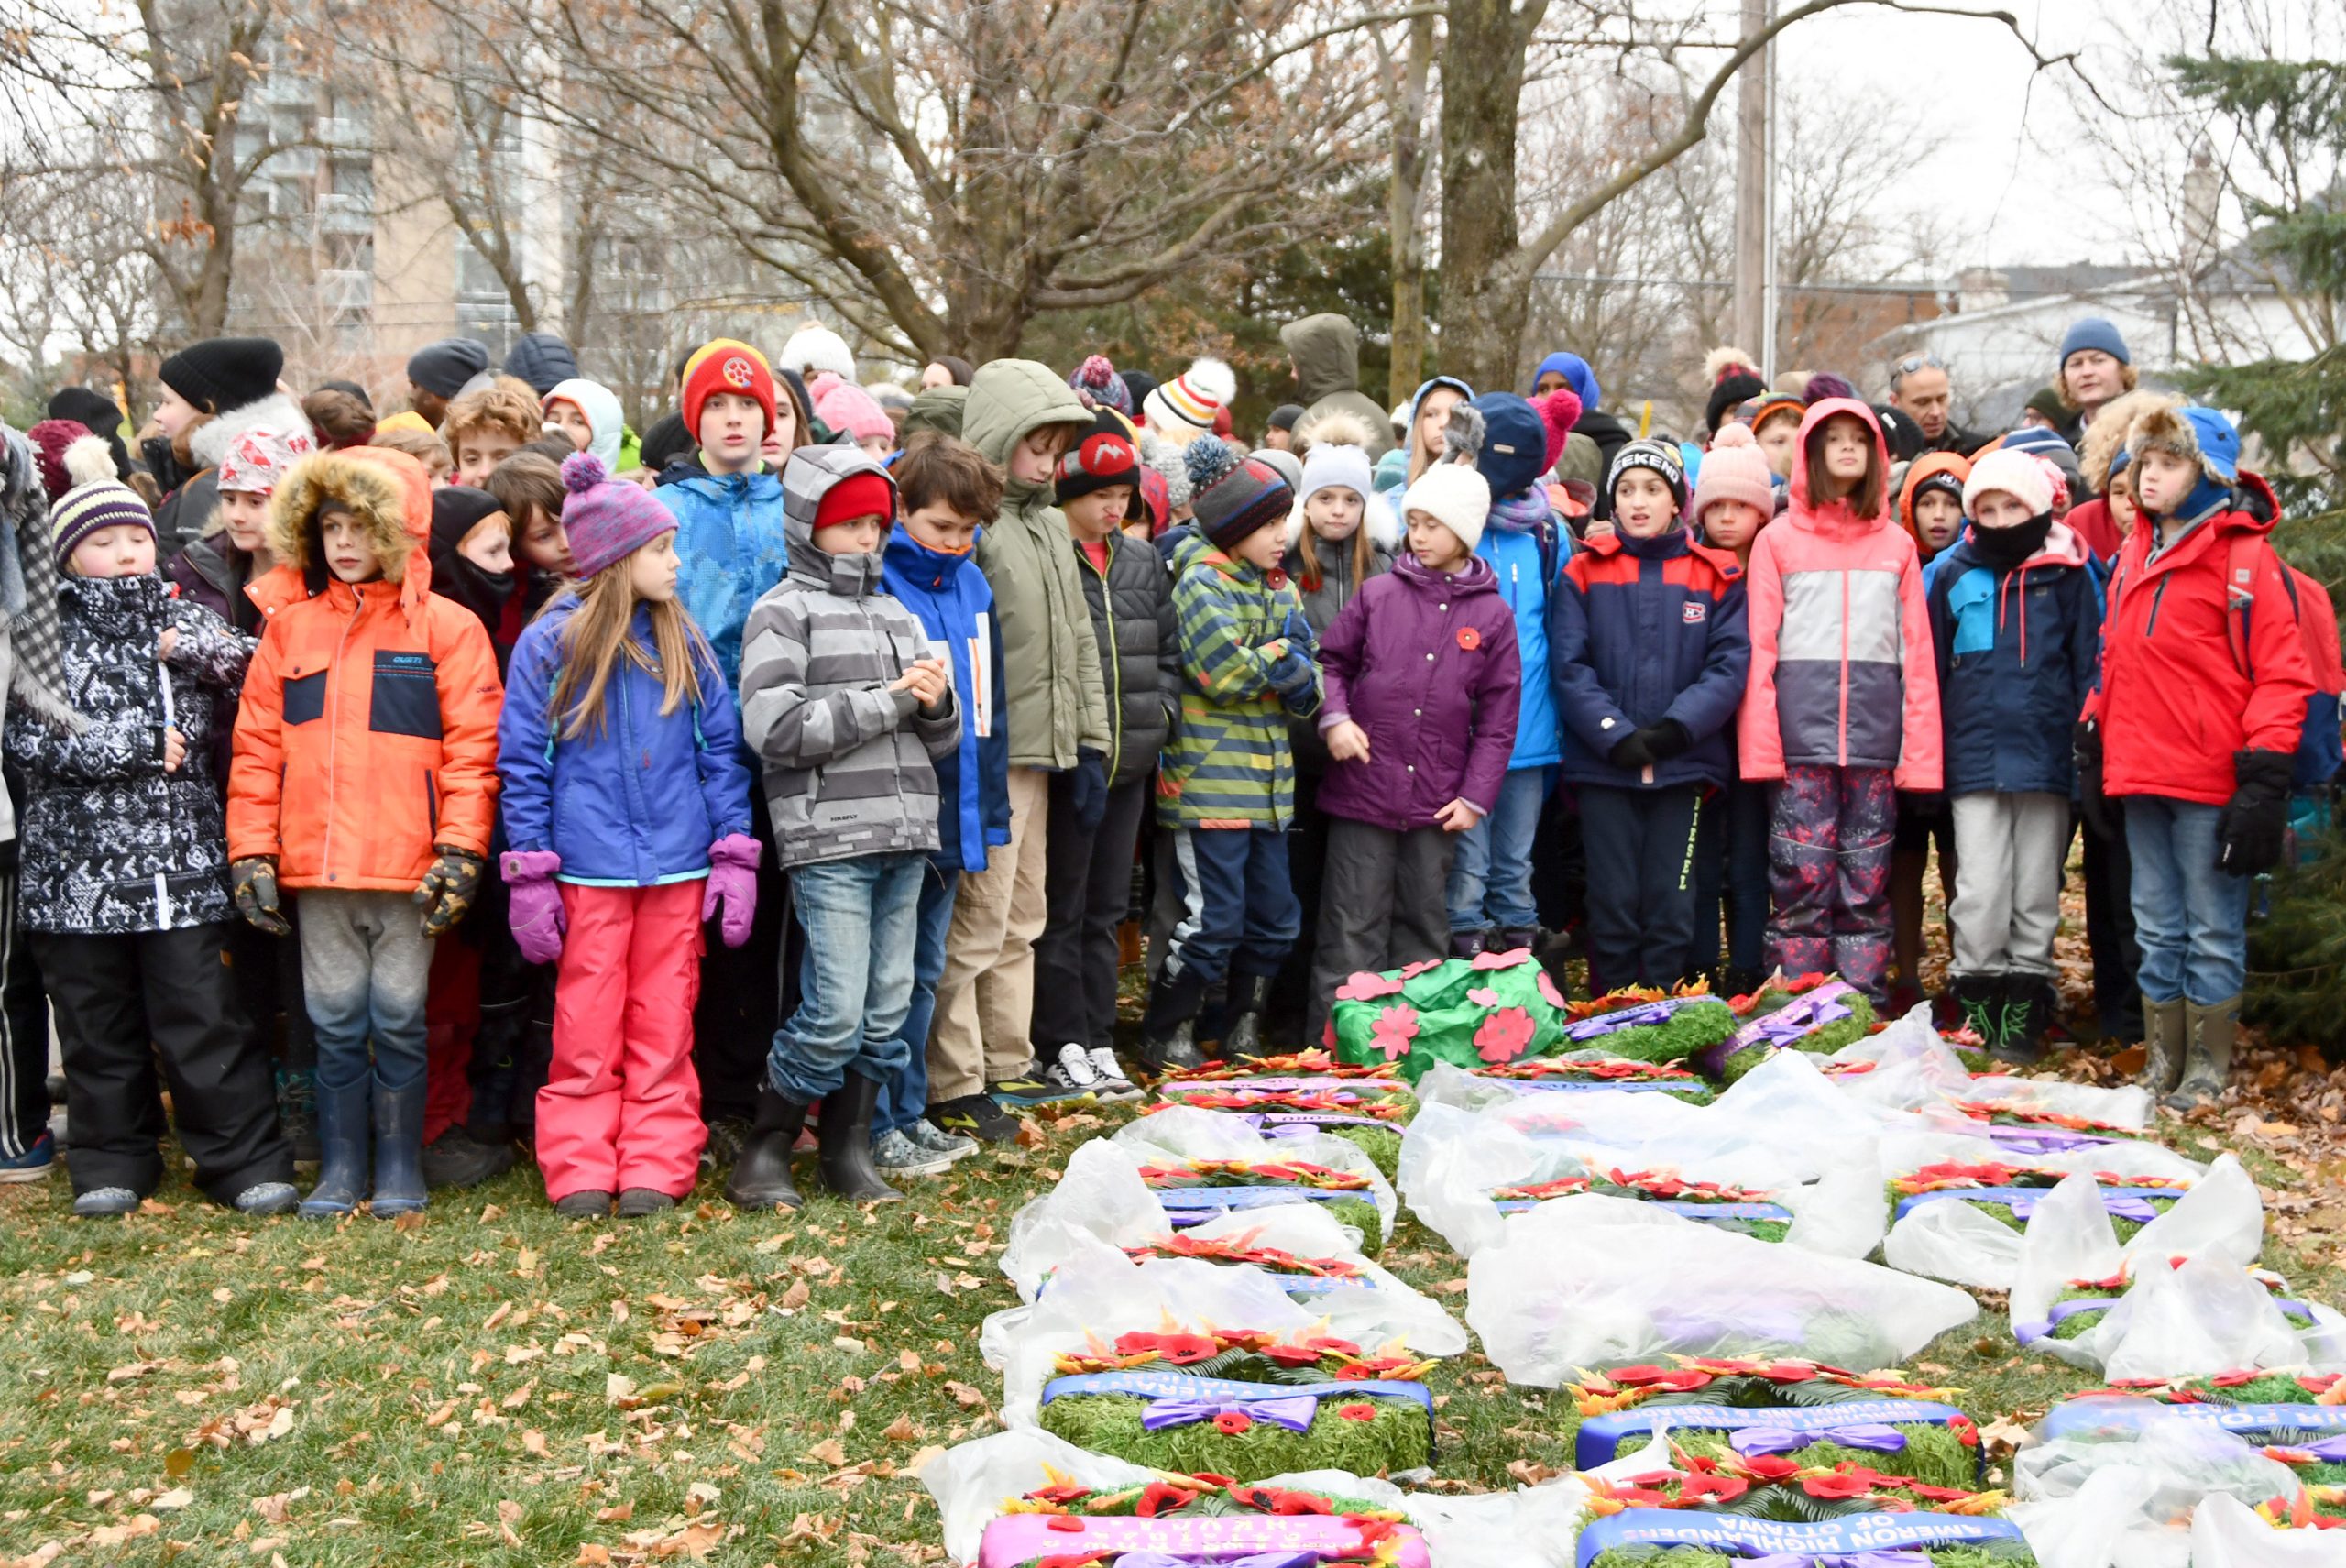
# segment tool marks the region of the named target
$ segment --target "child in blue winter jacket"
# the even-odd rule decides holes
[[[1952,948],[1950,989],[1967,1021],[1996,1055],[2034,1061],[2056,1004],[2053,949],[2076,781],[2072,724],[2095,680],[2101,611],[2082,541],[2052,515],[2054,472],[2041,458],[2003,449],[1983,455],[1965,480],[1963,500],[1970,529],[1934,561],[1927,593],[1940,686],[1945,786],[1951,799],[1956,845],[1956,887],[1948,910]]]
[[[929,855],[919,892],[911,1003],[900,1033],[907,1060],[881,1094],[873,1123],[873,1157],[884,1178],[934,1174],[977,1149],[977,1140],[927,1121],[926,1046],[961,872],[984,871],[990,850],[1011,842],[1006,691],[1000,626],[991,587],[973,559],[975,535],[996,517],[1004,492],[1002,473],[967,443],[929,431],[914,435],[892,471],[898,488],[898,515],[883,551],[882,588],[919,619],[934,647],[945,650],[962,722],[959,747],[932,757],[939,793],[938,849]]]
[[[718,917],[726,945],[739,948],[750,933],[761,844],[751,833],[750,788],[736,705],[706,641],[677,602],[674,517],[636,484],[607,480],[599,459],[585,452],[565,461],[565,526],[581,582],[555,598],[516,642],[499,732],[510,927],[526,959],[558,963],[552,1068],[537,1100],[535,1152],[555,1210],[570,1217],[644,1216],[670,1207],[694,1186],[704,1136],[691,1023],[705,920]]]
[[[1475,554],[1490,565],[1515,619],[1521,671],[1518,729],[1505,784],[1487,816],[1458,838],[1447,892],[1453,951],[1462,956],[1535,946],[1540,924],[1531,889],[1533,844],[1562,754],[1561,728],[1548,671],[1550,607],[1573,545],[1547,498],[1544,483],[1581,411],[1577,395],[1564,388],[1532,403],[1512,393],[1485,394],[1453,411],[1449,438],[1453,451],[1470,455],[1489,485],[1493,502]]]
[[[1669,987],[1687,977],[1694,930],[1695,836],[1700,797],[1735,779],[1728,737],[1749,665],[1742,575],[1732,553],[1699,544],[1680,521],[1687,491],[1676,452],[1661,442],[1637,439],[1620,449],[1607,478],[1615,531],[1588,540],[1569,563],[1551,611],[1554,700],[1576,743],[1565,758],[1564,777],[1577,785],[1588,868],[1588,948],[1592,994],[1633,985]]]

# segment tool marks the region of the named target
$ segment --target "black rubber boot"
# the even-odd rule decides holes
[[[738,1207],[754,1209],[787,1208],[795,1210],[803,1206],[804,1200],[793,1183],[790,1172],[790,1152],[805,1124],[810,1107],[784,1097],[767,1082],[761,1087],[757,1115],[748,1141],[735,1161],[725,1188],[725,1197]]]
[[[478,1131],[463,1124],[453,1124],[422,1151],[422,1169],[428,1187],[463,1189],[483,1183],[512,1168],[518,1157],[509,1130],[484,1125]]]
[[[1223,1058],[1233,1060],[1258,1058],[1266,1054],[1263,1039],[1263,1024],[1268,1003],[1273,976],[1255,974],[1233,974],[1229,983],[1229,1022],[1223,1039]]]
[[[2045,1057],[2044,1036],[2057,1002],[2050,982],[2039,977],[2015,973],[2005,976],[2001,1011],[2001,1036],[1994,1052],[2001,1059],[2023,1065],[2034,1065]]]
[[[835,1195],[852,1202],[865,1203],[901,1201],[903,1195],[882,1178],[872,1157],[872,1127],[880,1087],[876,1081],[850,1069],[840,1089],[825,1098],[817,1132],[818,1165],[826,1185]]]
[[[2004,977],[1998,975],[1964,975],[1951,977],[1948,988],[1960,1013],[1962,1024],[1979,1036],[1978,1049],[1993,1054],[2001,1049],[2003,1026]]]
[[[1203,1001],[1205,985],[1194,972],[1168,964],[1152,985],[1142,1025],[1137,1058],[1144,1069],[1157,1075],[1200,1067],[1206,1059],[1195,1047],[1193,1035],[1197,1013]]]
[[[1453,958],[1471,959],[1482,953],[1486,948],[1486,933],[1480,929],[1471,930],[1453,930],[1451,937],[1451,949]]]
[[[422,1211],[426,1205],[427,1190],[421,1164],[422,1127],[427,1090],[425,1076],[419,1075],[411,1084],[393,1090],[378,1078],[374,1082],[372,1113],[375,1146],[375,1180],[371,1213],[383,1220]]]
[[[350,1214],[368,1191],[370,1164],[372,1071],[363,1073],[355,1084],[339,1090],[319,1083],[316,1092],[318,1132],[321,1151],[319,1180],[299,1209],[303,1218],[332,1219]]]
[[[1527,950],[1537,956],[1544,943],[1544,935],[1540,927],[1535,926],[1528,927],[1505,927],[1498,930],[1494,945],[1495,950],[1505,951]]]

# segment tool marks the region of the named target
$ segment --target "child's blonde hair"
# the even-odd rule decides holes
[[[367,444],[378,448],[404,452],[422,463],[429,476],[437,480],[454,470],[453,454],[447,442],[436,433],[402,428],[388,429],[378,427]]]
[[[562,663],[553,689],[551,707],[565,740],[601,733],[607,725],[606,698],[610,677],[620,658],[662,679],[664,692],[659,712],[664,718],[687,700],[696,705],[702,700],[701,671],[714,660],[707,641],[678,600],[641,600],[634,588],[630,553],[576,587],[580,603],[560,633]],[[647,652],[630,634],[634,613],[640,601],[649,609],[653,648]]]
[[[543,434],[542,412],[538,402],[521,382],[509,386],[502,378],[498,383],[463,396],[451,404],[440,432],[452,450],[460,444],[466,433],[477,429],[487,429],[511,435],[517,445],[524,445]]]

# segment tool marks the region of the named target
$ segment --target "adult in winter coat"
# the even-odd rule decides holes
[[[1531,888],[1533,842],[1562,751],[1561,728],[1550,676],[1549,606],[1573,544],[1547,499],[1544,482],[1581,411],[1576,396],[1568,388],[1546,395],[1536,405],[1512,393],[1485,394],[1453,412],[1453,450],[1470,456],[1489,485],[1492,503],[1474,553],[1492,565],[1500,595],[1514,615],[1521,670],[1518,722],[1507,782],[1486,817],[1459,838],[1448,892],[1453,949],[1468,955],[1489,946],[1510,949],[1536,945],[1539,922]]]
[[[1944,733],[1944,784],[1953,812],[1957,870],[1948,918],[1953,948],[1949,984],[1957,1004],[1991,1050],[2017,1060],[2034,1059],[2056,1007],[2053,948],[2076,782],[2072,739],[2075,718],[2094,682],[2102,609],[2085,545],[2074,532],[2052,519],[2052,474],[2045,465],[2023,453],[1986,454],[1967,477],[1964,501],[1972,526],[1935,564],[1928,594]]]
[[[1808,410],[1796,440],[1787,511],[1754,541],[1747,580],[1751,669],[1737,726],[1743,779],[1781,782],[1770,810],[1771,878],[1776,916],[1770,927],[1770,960],[1790,972],[1832,971],[1885,1001],[1890,938],[1887,883],[1894,830],[1895,790],[1938,791],[1942,783],[1935,661],[1914,541],[1895,522],[1887,491],[1889,456],[1871,409],[1853,399],[1827,399]]]
[[[2214,409],[2157,407],[2137,419],[2125,442],[2140,514],[2110,578],[2099,688],[2087,698],[2077,744],[2088,811],[2101,794],[2123,804],[2146,1030],[2145,1086],[2180,1110],[2213,1099],[2228,1079],[2246,959],[2245,924],[2252,878],[2277,863],[2283,852],[2291,775],[2314,683],[2285,567],[2267,542],[2276,510],[2247,505],[2236,430]]]
[[[1412,547],[1388,573],[1369,580],[1321,641],[1324,698],[1319,722],[1347,755],[1332,760],[1318,797],[1329,823],[1328,859],[1312,970],[1309,1040],[1319,1040],[1337,987],[1354,972],[1382,970],[1447,956],[1447,875],[1463,819],[1489,810],[1504,791],[1519,702],[1515,623],[1488,563],[1471,553],[1488,503],[1483,480],[1461,464],[1430,469],[1404,496]]]
[[[1551,607],[1551,667],[1556,707],[1574,742],[1564,753],[1563,777],[1578,786],[1587,875],[1589,958],[1594,994],[1630,985],[1671,987],[1689,976],[1695,915],[1694,872],[1697,809],[1703,794],[1735,781],[1729,729],[1740,701],[1749,662],[1741,569],[1731,552],[1700,544],[1681,522],[1686,482],[1671,446],[1647,440],[1624,446],[1609,478],[1617,529],[1585,542],[1567,565]]]
[[[1105,683],[1065,519],[1053,504],[1058,458],[1095,420],[1061,377],[1034,360],[1004,359],[980,367],[964,405],[963,438],[1006,474],[1002,511],[976,543],[976,559],[995,593],[1006,677],[1012,839],[981,872],[965,874],[956,905],[929,1049],[930,1094],[939,1102],[984,1092],[994,1084],[1014,1094],[1044,1092],[1033,1071],[1034,944],[1046,924],[1050,774],[1072,773],[1070,783],[1104,802],[1108,752],[1113,743]],[[975,1134],[989,1130],[954,1121],[947,1130]]]
[[[1287,323],[1280,330],[1280,339],[1289,356],[1299,400],[1307,406],[1298,428],[1308,432],[1311,423],[1330,414],[1343,413],[1360,420],[1367,431],[1371,458],[1382,456],[1391,444],[1381,433],[1387,427],[1387,411],[1359,389],[1359,333],[1350,319],[1337,313],[1322,313]]]
[[[253,644],[207,611],[177,599],[157,572],[152,519],[137,495],[115,478],[104,442],[86,435],[65,453],[73,485],[50,511],[64,693],[82,722],[71,731],[19,709],[5,729],[6,755],[25,774],[19,916],[40,960],[63,1049],[72,1134],[71,1167],[77,1215],[126,1214],[159,1186],[166,1168],[157,1143],[155,1060],[159,1053],[183,1145],[201,1187],[215,1201],[258,1213],[282,1213],[295,1204],[291,1151],[278,1132],[267,1055],[243,1027],[224,947],[230,914],[218,794],[212,774],[213,694],[241,677]]]
[[[155,515],[159,551],[165,561],[205,532],[216,506],[216,468],[237,437],[247,431],[264,428],[316,439],[300,402],[279,389],[284,357],[280,345],[267,338],[219,338],[201,341],[166,358],[157,371],[164,391],[155,417],[176,458],[184,457],[181,483],[170,490]]]

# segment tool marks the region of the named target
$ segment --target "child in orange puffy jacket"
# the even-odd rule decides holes
[[[432,942],[461,918],[477,892],[493,827],[500,685],[492,647],[477,616],[430,591],[431,484],[421,464],[404,454],[362,447],[302,460],[274,493],[269,542],[279,565],[249,590],[269,620],[247,675],[235,736],[226,823],[236,908],[260,930],[285,935],[279,887],[301,892],[301,950],[307,1003],[317,1039],[321,1179],[301,1212],[323,1219],[350,1212],[369,1191],[369,1130],[373,1138],[373,1213],[381,1218],[422,1209],[426,1192],[420,1165],[426,1063],[425,1003]]]

